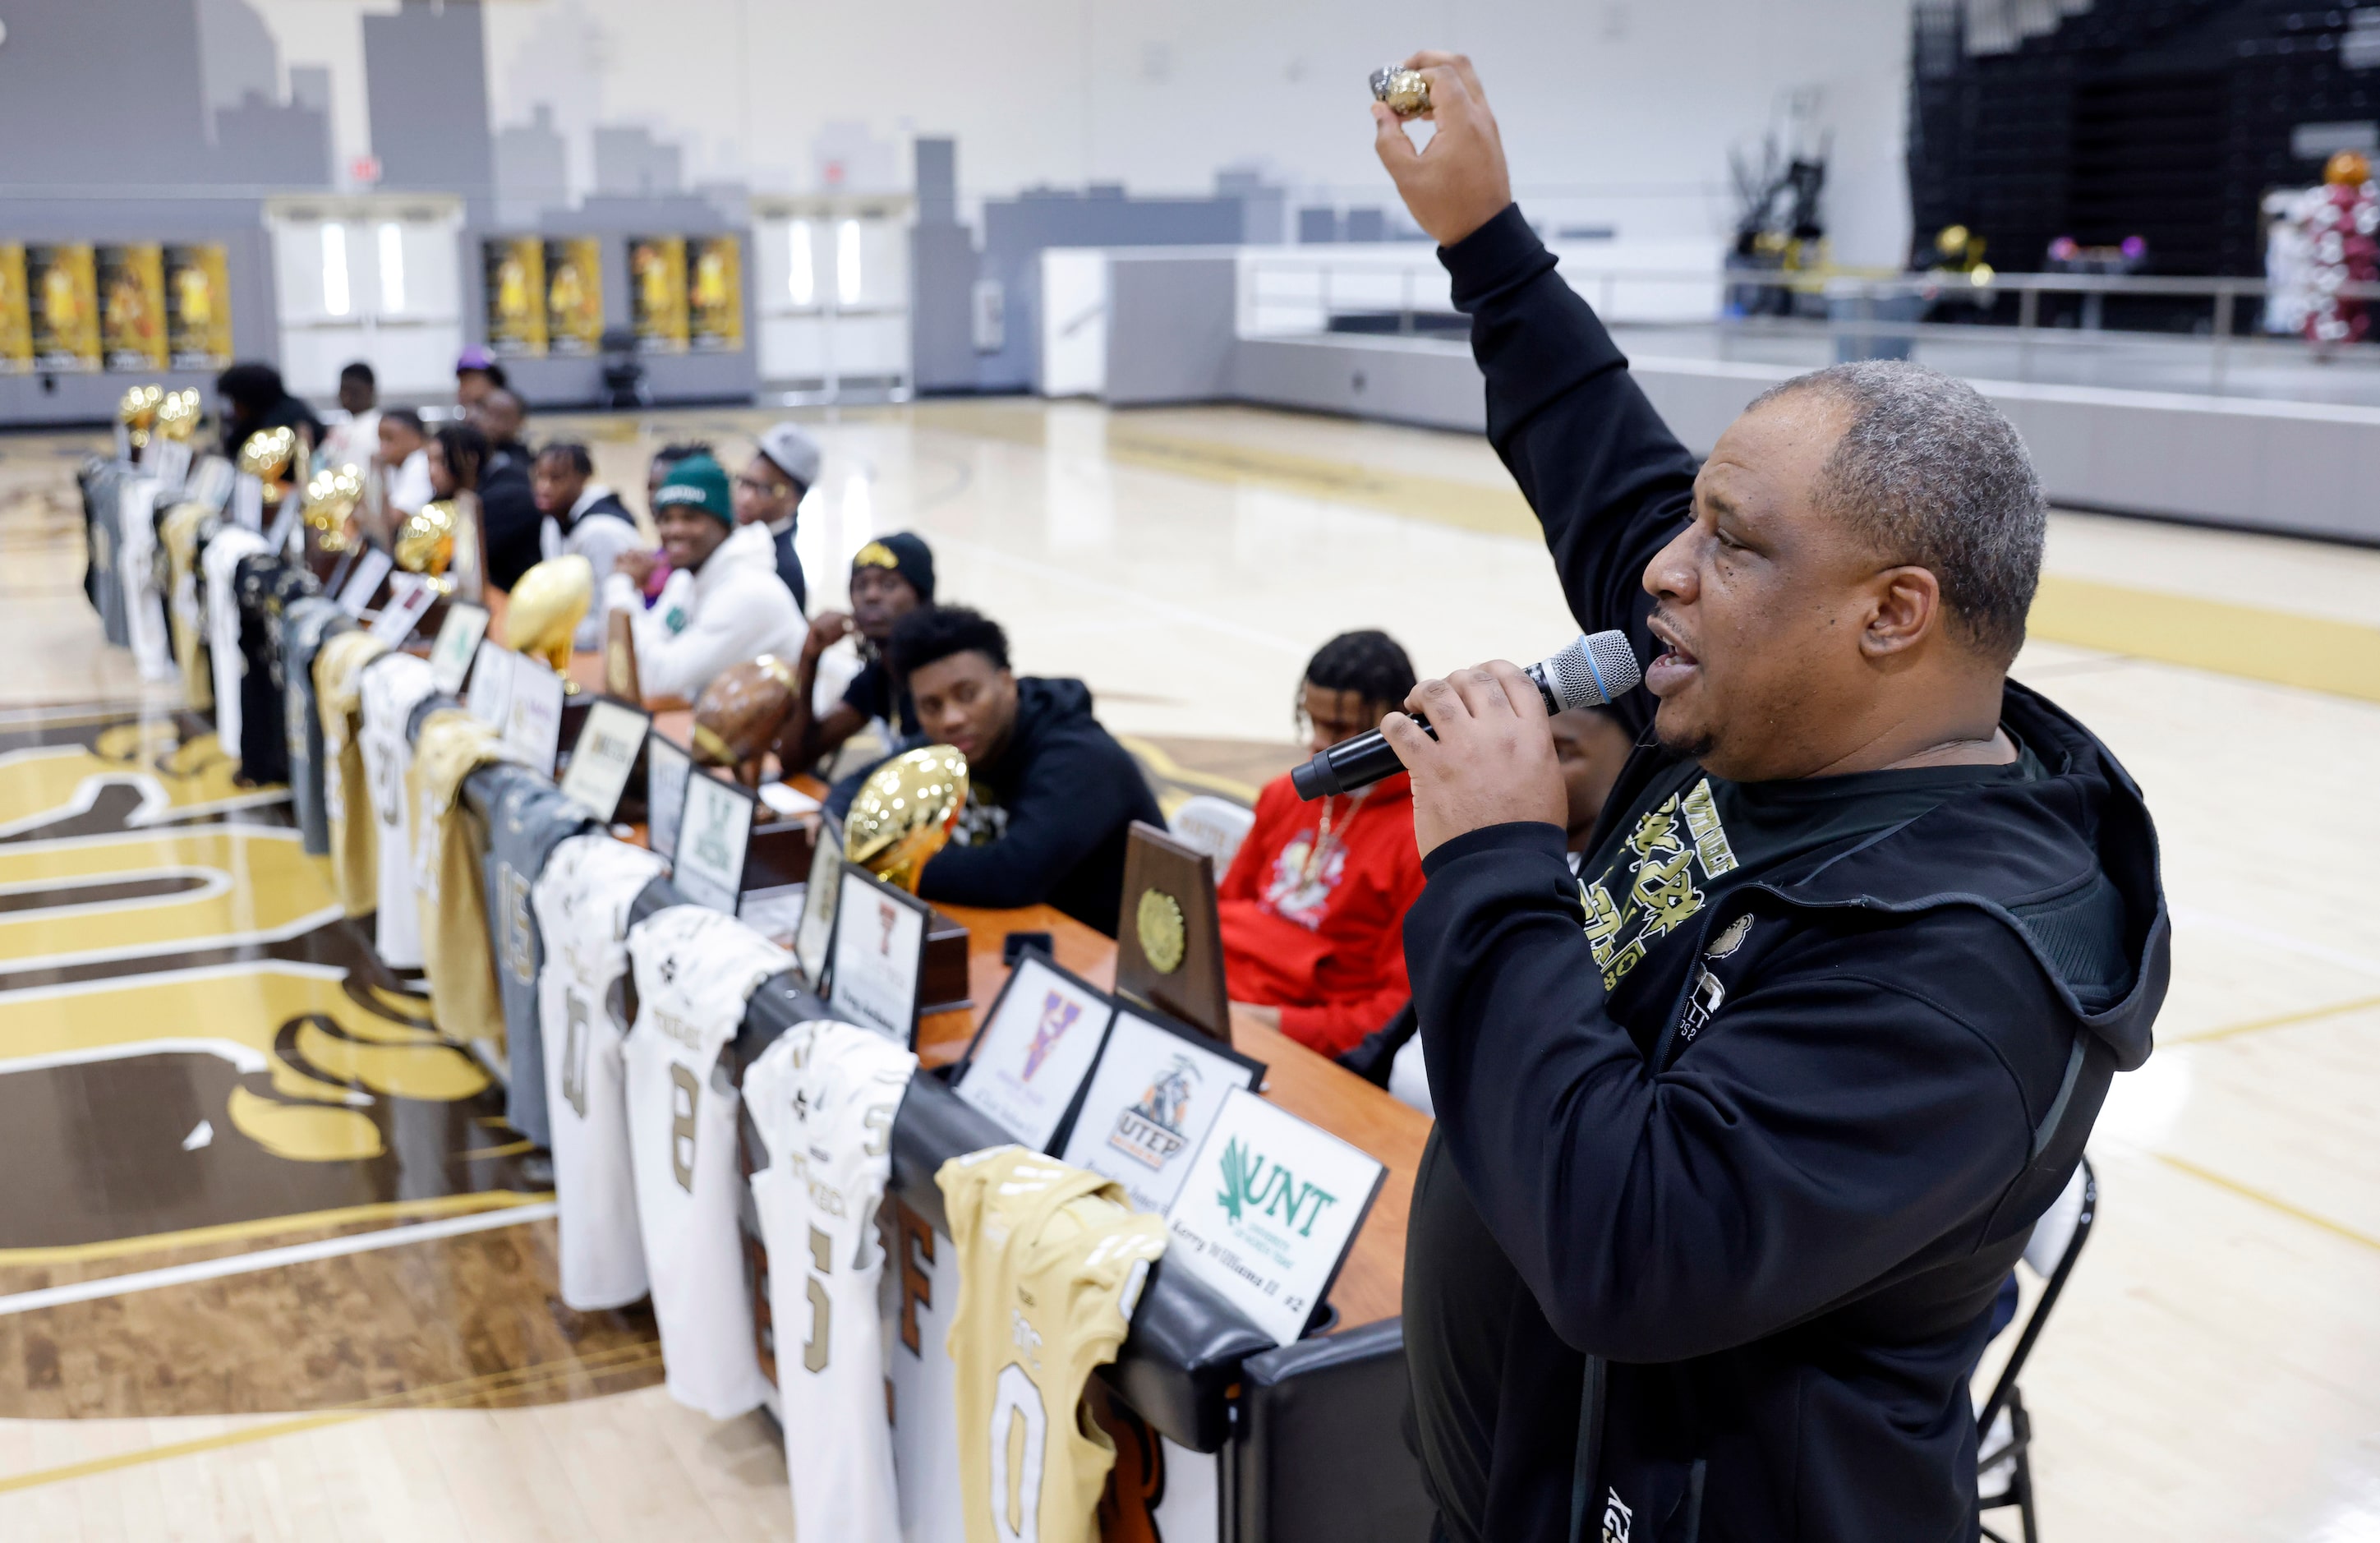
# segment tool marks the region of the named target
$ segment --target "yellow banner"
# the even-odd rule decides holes
[[[735,352],[744,347],[743,281],[739,238],[731,235],[694,238],[690,245],[690,342],[697,351]]]
[[[222,245],[166,245],[163,254],[165,287],[167,341],[172,369],[215,370],[229,365],[232,349],[232,314],[225,249]]]
[[[103,336],[105,365],[110,371],[149,372],[164,370],[167,366],[166,317],[162,246],[152,243],[100,246],[96,252],[99,292],[103,302]]]
[[[650,353],[684,353],[689,343],[686,240],[681,237],[635,237],[628,243],[633,326],[640,351]]]
[[[95,371],[101,367],[100,325],[93,247],[87,243],[30,244],[26,247],[27,290],[31,312],[32,348],[37,366],[46,371]]]
[[[26,283],[25,247],[20,242],[0,242],[0,373],[30,373],[33,366],[30,310]]]
[[[546,283],[545,305],[549,347],[554,355],[589,356],[599,352],[604,324],[602,282],[601,242],[593,237],[548,239],[542,248]]]
[[[548,348],[544,247],[539,237],[498,237],[483,242],[486,331],[489,347],[496,355],[513,357],[543,357]]]

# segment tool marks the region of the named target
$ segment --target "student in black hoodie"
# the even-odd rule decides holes
[[[470,411],[469,419],[487,437],[491,449],[479,483],[489,563],[488,578],[496,588],[509,591],[524,573],[542,558],[542,516],[536,503],[531,475],[532,458],[521,439],[528,410],[519,396],[500,385],[486,393]]]
[[[1729,428],[1699,471],[1630,379],[1623,358],[1512,206],[1494,121],[1467,61],[1423,54],[1437,121],[1426,152],[1381,109],[1377,147],[1419,224],[1438,239],[1487,381],[1488,435],[1536,510],[1579,625],[1626,629],[1649,662],[1649,691],[1620,704],[1645,735],[1617,783],[1575,878],[1564,859],[1562,788],[1538,695],[1502,662],[1415,688],[1436,741],[1396,714],[1383,723],[1413,774],[1427,887],[1405,924],[1416,1010],[1438,1118],[1411,1202],[1404,1318],[1416,1451],[1447,1539],[1931,1543],[1976,1537],[1976,1433],[1968,1388],[2001,1282],[2074,1167],[2112,1073],[2144,1061],[2170,962],[2154,830],[2136,786],[2088,730],[2007,675],[2038,575],[2044,500],[2015,431],[1969,386],[1904,364],[1845,365],[1779,385]]]
[[[1135,762],[1093,717],[1091,694],[1080,680],[1015,676],[1010,668],[1006,637],[998,625],[970,609],[929,607],[905,614],[893,629],[886,649],[893,668],[904,678],[921,728],[920,743],[952,745],[968,759],[971,791],[952,843],[926,866],[918,892],[925,899],[1005,908],[1045,902],[1111,936],[1116,933],[1128,823],[1136,819],[1162,827],[1164,819]]]

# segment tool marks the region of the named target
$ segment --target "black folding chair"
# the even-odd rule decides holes
[[[2085,1157],[2066,1189],[2037,1223],[2022,1257],[2026,1266],[2046,1282],[1991,1393],[1979,1414],[1979,1506],[1984,1512],[2015,1506],[2020,1513],[2023,1543],[2038,1543],[2039,1537],[2029,1458],[2031,1427],[2018,1383],[2020,1374],[2062,1291],[2093,1225],[2096,1204],[2095,1173]],[[2010,1543],[2003,1535],[1985,1525],[1981,1534],[1992,1543]]]

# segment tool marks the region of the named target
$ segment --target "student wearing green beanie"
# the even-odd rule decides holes
[[[686,457],[674,464],[652,498],[662,553],[624,553],[605,583],[606,606],[624,609],[632,618],[640,685],[647,697],[695,699],[712,676],[727,667],[766,654],[797,658],[808,630],[794,597],[776,573],[774,546],[766,526],[736,526],[728,476],[708,454]],[[640,608],[638,591],[662,553],[674,570],[650,611]]]

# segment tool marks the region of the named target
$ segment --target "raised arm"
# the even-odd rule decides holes
[[[1645,658],[1655,651],[1642,625],[1652,602],[1640,585],[1645,565],[1687,515],[1696,467],[1628,373],[1627,361],[1591,309],[1555,272],[1555,261],[1513,204],[1497,124],[1469,62],[1457,55],[1424,52],[1408,62],[1431,82],[1435,135],[1417,152],[1392,112],[1375,103],[1377,149],[1418,224],[1440,243],[1440,259],[1452,275],[1454,304],[1473,319],[1473,349],[1486,379],[1488,435],[1540,521],[1567,601],[1582,629],[1624,628]],[[1639,699],[1620,705],[1633,729],[1651,705]]]

